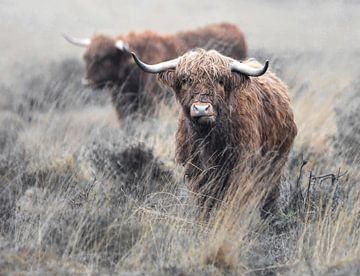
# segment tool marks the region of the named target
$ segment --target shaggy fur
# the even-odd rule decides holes
[[[167,95],[158,85],[154,76],[146,74],[135,65],[129,52],[121,51],[115,47],[116,40],[121,40],[129,44],[130,50],[139,54],[145,62],[158,62],[176,57],[195,47],[201,47],[207,49],[215,49],[225,54],[237,59],[242,59],[246,57],[247,48],[243,34],[234,24],[222,23],[205,26],[196,30],[169,35],[162,35],[149,31],[138,33],[133,32],[113,38],[102,35],[96,35],[92,38],[91,43],[84,55],[84,59],[86,64],[86,77],[93,87],[101,88],[110,84],[111,86],[112,101],[120,118],[135,111],[141,110],[150,112],[154,110],[155,106],[159,99]]]
[[[207,196],[199,201],[207,209],[212,208],[214,202],[205,198],[213,198],[222,199],[230,184],[235,181],[232,177],[234,171],[243,160],[242,168],[249,167],[264,168],[260,173],[266,177],[269,193],[264,205],[265,211],[271,211],[272,204],[278,193],[277,187],[282,169],[285,163],[297,132],[287,88],[284,83],[270,71],[259,77],[250,77],[231,72],[230,68],[231,58],[222,55],[215,51],[209,51],[198,49],[182,56],[176,69],[159,74],[159,80],[174,90],[176,97],[182,108],[176,135],[176,160],[186,168],[185,172],[189,179],[188,186],[194,192]],[[215,123],[206,125],[200,124],[190,116],[190,107],[195,102],[202,102],[211,103],[216,113]],[[260,66],[257,62],[253,60],[244,62],[251,66]],[[270,170],[264,173],[265,167]]]

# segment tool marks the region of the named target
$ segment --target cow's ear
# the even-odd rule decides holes
[[[164,72],[158,74],[158,80],[163,84],[171,88],[175,89],[176,82],[175,77],[175,71],[173,70],[168,70]]]
[[[242,74],[232,73],[226,85],[225,90],[230,91],[232,91],[246,87],[249,81],[249,77],[246,76]]]

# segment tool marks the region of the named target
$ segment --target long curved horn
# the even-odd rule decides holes
[[[118,50],[129,52],[129,45],[125,42],[121,40],[117,40],[115,44],[116,48],[120,49]]]
[[[264,64],[263,68],[253,68],[245,64],[235,61],[230,65],[232,73],[233,72],[237,72],[243,74],[247,76],[257,77],[263,75],[267,71],[269,64],[269,60],[266,60],[265,65]]]
[[[91,41],[91,39],[87,38],[82,39],[73,37],[68,35],[64,33],[62,33],[62,36],[69,42],[77,46],[84,47],[86,47],[90,45]]]
[[[175,69],[179,61],[179,58],[174,59],[162,62],[157,64],[151,65],[147,64],[143,62],[138,58],[134,52],[131,52],[132,55],[136,63],[140,68],[146,72],[156,74],[156,73],[160,73],[170,69]]]

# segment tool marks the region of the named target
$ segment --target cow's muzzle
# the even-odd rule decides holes
[[[93,84],[88,78],[84,77],[81,79],[81,84],[85,87],[91,87]]]
[[[215,122],[215,114],[213,106],[209,103],[200,102],[196,102],[191,105],[190,112],[190,116],[194,119],[201,124],[210,124]]]
[[[81,80],[81,84],[86,88],[97,89],[110,88],[112,87],[112,83],[108,81],[99,82],[95,82],[86,77],[83,77]]]

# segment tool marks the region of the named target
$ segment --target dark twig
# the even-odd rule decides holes
[[[303,173],[303,169],[306,164],[307,164],[307,160],[303,160],[302,165],[301,165],[299,174],[296,185],[297,189],[298,196],[299,196],[301,201],[303,201],[304,200],[301,190],[300,182],[302,178]]]
[[[308,184],[307,189],[306,201],[305,203],[306,209],[308,209],[310,205],[309,206],[310,196],[310,192],[311,184],[313,176],[312,175],[312,171],[310,171]]]
[[[338,175],[336,175],[332,173],[322,175],[318,176],[311,176],[311,178],[310,180],[314,182],[319,181],[320,184],[324,181],[328,179],[331,179],[331,183],[334,184],[336,180],[337,181],[342,177],[348,173],[346,170],[344,173],[340,174],[340,168],[337,174]]]
[[[302,180],[304,166],[307,164],[307,160],[303,160],[301,165],[300,168],[298,177],[296,183],[296,190],[293,195],[289,206],[291,206],[291,209],[296,210],[300,215],[302,212],[302,207],[304,202],[304,198],[302,193],[301,182],[301,178]]]
[[[310,172],[307,189],[307,193],[306,198],[305,205],[307,209],[310,207],[310,196],[311,186],[316,186],[314,185],[318,182],[321,186],[322,183],[328,179],[331,179],[331,183],[332,187],[335,183],[337,185],[339,179],[344,176],[349,172],[347,171],[346,171],[343,173],[341,173],[341,169],[339,169],[336,175],[332,173],[325,174],[317,176],[313,175],[312,171],[310,171]]]

